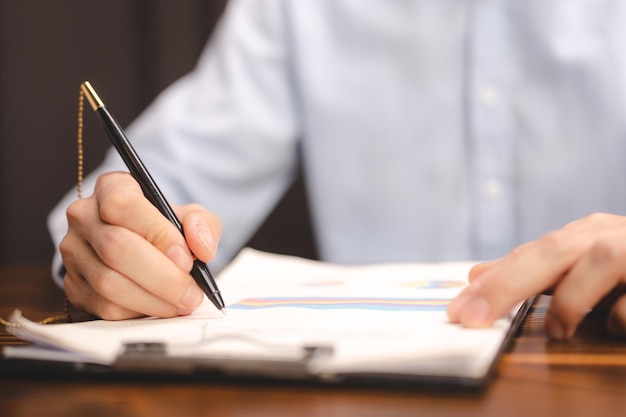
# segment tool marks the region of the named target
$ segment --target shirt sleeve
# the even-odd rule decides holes
[[[249,239],[295,178],[298,150],[299,126],[284,25],[279,1],[236,0],[230,2],[194,70],[164,91],[127,130],[127,135],[166,197],[173,204],[199,203],[219,216],[223,226],[223,235],[217,255],[211,265],[220,270]],[[70,190],[48,216],[48,226],[57,251],[52,264],[54,280],[61,285],[63,278],[59,273],[62,262],[57,248],[67,230],[66,208],[75,198],[75,192]],[[85,197],[92,192],[96,179],[101,173],[126,169],[114,149],[110,149],[101,165],[85,179],[83,187]]]

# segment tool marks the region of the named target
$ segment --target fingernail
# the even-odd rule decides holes
[[[459,320],[461,323],[470,327],[481,327],[489,324],[489,320],[490,308],[487,300],[482,297],[473,297],[465,303],[463,307],[459,312]]]
[[[566,339],[566,332],[564,327],[560,321],[552,314],[548,312],[545,317],[544,327],[547,334],[550,338],[558,340],[562,340]]]
[[[193,259],[187,249],[179,245],[174,245],[167,250],[166,255],[169,259],[173,261],[178,267],[185,271],[190,271],[193,265]]]
[[[214,255],[217,249],[215,238],[213,234],[207,226],[203,224],[196,225],[196,230],[199,238],[206,248]]]
[[[189,286],[183,298],[182,302],[184,306],[193,311],[196,308],[203,302],[204,295],[200,288],[194,283]]]

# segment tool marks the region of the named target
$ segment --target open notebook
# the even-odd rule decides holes
[[[527,310],[529,303],[522,303],[514,308],[509,316],[484,329],[468,329],[449,322],[446,315],[447,304],[465,285],[470,263],[408,263],[344,266],[244,249],[217,278],[229,312],[225,317],[207,301],[190,316],[167,319],[148,318],[116,322],[100,320],[80,323],[45,325],[35,324],[15,312],[11,320],[20,326],[8,329],[31,345],[4,348],[4,357],[102,365],[116,371],[213,372],[235,375],[288,379],[306,379],[333,382],[351,380],[421,382],[426,381],[482,387],[490,375],[494,365]]]

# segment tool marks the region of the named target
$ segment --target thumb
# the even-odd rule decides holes
[[[174,208],[182,223],[187,243],[190,249],[197,258],[204,262],[209,262],[215,257],[222,232],[222,227],[221,222],[215,214],[196,204],[181,206]]]

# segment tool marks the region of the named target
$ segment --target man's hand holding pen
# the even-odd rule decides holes
[[[68,232],[60,246],[66,270],[64,288],[70,302],[75,306],[105,319],[117,320],[143,316],[169,317],[189,314],[203,302],[204,294],[189,273],[193,263],[192,252],[200,261],[209,262],[214,257],[221,234],[221,224],[218,217],[198,205],[187,205],[174,208],[183,226],[185,237],[145,197],[138,183],[128,173],[107,173],[99,178],[92,196],[78,200],[67,208]]]

